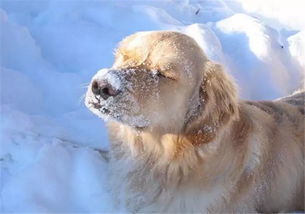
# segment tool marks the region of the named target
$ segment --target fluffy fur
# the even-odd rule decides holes
[[[103,100],[93,95],[89,87],[85,103],[93,112],[107,120],[111,145],[110,155],[111,173],[110,177],[112,191],[118,202],[132,212],[211,212],[215,213],[228,212],[278,212],[304,210],[304,92],[300,91],[292,96],[277,100],[256,102],[239,100],[233,80],[224,72],[221,66],[208,60],[194,40],[185,35],[175,32],[159,31],[133,34],[122,41],[116,53],[116,60],[109,72],[120,79],[121,94],[108,100]]]

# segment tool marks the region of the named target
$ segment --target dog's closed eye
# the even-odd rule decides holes
[[[166,73],[164,72],[159,71],[155,71],[155,75],[160,78],[162,78],[172,80],[176,80],[174,76]]]
[[[167,78],[167,76],[165,76],[162,72],[158,71],[156,72],[156,76],[157,76],[161,78]]]

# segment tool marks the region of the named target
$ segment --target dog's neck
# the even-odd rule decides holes
[[[168,163],[172,161],[183,161],[186,154],[196,153],[203,146],[209,144],[217,144],[216,137],[221,138],[222,132],[220,127],[212,123],[214,121],[207,121],[204,125],[194,128],[189,131],[184,130],[180,133],[166,132],[162,133],[151,130],[139,130],[132,127],[117,123],[110,123],[109,125],[115,135],[110,136],[112,142],[120,143],[119,147],[123,147],[128,151],[130,151],[130,155],[136,158],[141,158],[151,156],[156,156],[159,160],[163,159],[164,161]],[[118,131],[113,131],[114,127]]]
[[[210,143],[215,148],[217,147],[218,143],[223,137],[224,130],[229,128],[231,123],[236,120],[238,113],[232,114],[225,112],[217,111],[213,115],[206,111],[213,108],[209,106],[204,106],[200,105],[198,113],[191,117],[181,131],[169,131],[149,129],[140,130],[130,126],[114,122],[108,125],[115,127],[116,131],[112,130],[113,136],[110,136],[112,142],[117,142],[114,144],[121,144],[117,147],[123,147],[126,151],[130,151],[130,155],[136,159],[155,156],[162,162],[162,160],[167,163],[174,161],[183,161],[186,154],[196,153],[204,147],[208,148]]]

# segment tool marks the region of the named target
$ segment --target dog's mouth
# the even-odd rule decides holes
[[[94,98],[88,101],[89,109],[91,108],[99,111],[100,113],[108,115],[110,112],[111,111],[104,106],[106,105],[102,105],[101,102],[100,98],[96,96],[94,96]]]
[[[89,102],[89,105],[93,106],[91,107],[97,110],[103,114],[109,114],[110,112],[110,110],[106,108],[98,102]]]
[[[100,103],[90,102],[89,101],[90,106],[91,104],[93,108],[97,109],[101,109],[103,107]]]

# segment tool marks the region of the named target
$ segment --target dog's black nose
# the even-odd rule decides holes
[[[99,95],[105,100],[112,96],[113,97],[119,94],[120,92],[120,90],[116,89],[110,84],[106,81],[100,81],[94,80],[92,83],[92,90],[93,94],[98,95]]]

